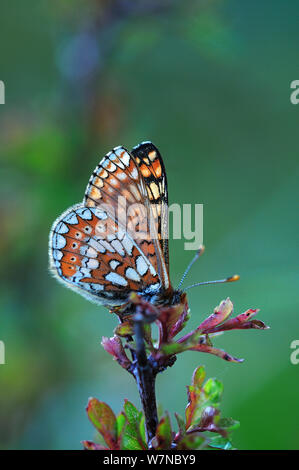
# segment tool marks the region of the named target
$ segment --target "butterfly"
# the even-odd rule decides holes
[[[159,151],[152,142],[142,142],[129,152],[122,146],[116,147],[103,158],[92,174],[86,189],[83,202],[71,207],[56,219],[51,229],[49,245],[50,268],[55,277],[64,284],[87,298],[116,312],[128,312],[132,306],[129,299],[133,291],[155,305],[172,305],[180,302],[180,292],[172,288],[169,277],[168,226],[168,197],[166,171]]]

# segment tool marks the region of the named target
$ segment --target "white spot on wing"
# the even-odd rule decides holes
[[[140,282],[140,278],[138,274],[133,268],[129,267],[128,269],[127,267],[125,274],[126,272],[126,277],[134,281]]]
[[[78,219],[75,213],[73,212],[71,212],[71,213],[65,216],[64,221],[70,224],[78,224]]]
[[[87,208],[81,208],[77,210],[77,213],[82,219],[86,220],[90,220],[92,219],[92,215],[91,211]]]
[[[58,250],[54,250],[53,252],[53,256],[54,260],[56,260],[60,261],[62,259],[63,255],[63,253],[62,252]]]
[[[150,265],[150,271],[153,276],[156,276],[157,274],[155,269],[152,265],[151,263]]]
[[[115,253],[115,250],[112,245],[105,240],[101,240],[102,245],[106,248],[106,250],[112,253]]]
[[[64,222],[60,222],[55,229],[56,232],[62,234],[66,233],[70,230],[69,229],[65,223]]]
[[[107,274],[105,278],[113,284],[115,284],[123,286],[127,286],[128,283],[125,278],[124,278],[118,274],[114,272],[109,272],[111,273]]]
[[[97,269],[99,266],[99,261],[93,258],[91,259],[89,259],[87,263],[87,267],[91,269]]]
[[[115,154],[118,156],[125,166],[129,166],[130,160],[130,156],[125,150],[123,147],[119,147],[121,148],[115,149]]]
[[[79,271],[82,275],[82,277],[90,277],[91,275],[90,269],[84,268],[80,268]]]
[[[114,270],[120,265],[120,262],[116,260],[111,260],[109,263],[110,267]]]
[[[142,276],[147,272],[148,268],[148,266],[142,256],[138,256],[136,260],[136,265],[138,273]]]
[[[104,290],[104,285],[96,283],[92,283],[90,284],[93,289],[97,291],[101,291]]]
[[[88,243],[88,245],[92,247],[96,252],[105,253],[106,251],[105,247],[103,247],[103,245],[97,241],[93,239],[90,239]]]
[[[66,241],[65,237],[57,233],[54,233],[53,236],[53,247],[57,249],[61,249],[61,248],[65,247],[66,243]]]
[[[106,159],[102,164],[103,167],[105,168],[110,172],[114,172],[116,169],[116,165],[112,162],[110,158],[108,159]]]
[[[107,239],[110,243],[113,239],[114,241],[116,237],[115,234],[108,234],[107,237]]]
[[[98,254],[97,253],[95,249],[90,246],[89,245],[86,251],[86,256],[88,256],[90,258],[96,258]]]
[[[114,240],[110,243],[117,252],[118,253],[122,256],[126,255],[125,254],[125,252],[122,245],[119,240]]]
[[[119,172],[117,175],[117,177],[118,179],[123,181],[124,180],[128,177],[127,176],[124,172]]]
[[[109,180],[109,183],[112,184],[112,185],[117,187],[119,184],[119,183],[116,178],[111,177]]]
[[[136,167],[135,166],[130,174],[133,179],[138,179],[138,172]]]
[[[92,208],[90,209],[94,214],[96,217],[102,220],[108,219],[107,218],[107,212],[103,210],[102,209],[97,207],[98,208]]]
[[[126,251],[130,256],[132,255],[133,243],[130,238],[126,235],[125,235],[122,241],[122,243]]]

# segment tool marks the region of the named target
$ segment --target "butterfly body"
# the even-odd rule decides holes
[[[173,290],[169,278],[168,237],[168,202],[166,173],[161,156],[157,148],[150,142],[144,142],[133,149],[130,154],[124,147],[116,147],[104,157],[93,173],[87,186],[83,202],[73,206],[56,219],[50,232],[49,251],[51,271],[62,283],[89,299],[119,313],[130,313],[134,308],[130,300],[131,293],[135,292],[154,305],[172,305],[180,302],[181,292]]]

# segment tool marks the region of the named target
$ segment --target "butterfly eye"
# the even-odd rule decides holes
[[[84,230],[85,233],[90,234],[92,231],[92,227],[90,226],[85,226],[83,230]]]

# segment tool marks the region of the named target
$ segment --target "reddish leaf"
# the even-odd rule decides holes
[[[228,299],[222,301],[219,306],[215,308],[214,313],[212,314],[198,326],[197,330],[202,330],[200,331],[205,332],[208,330],[215,327],[221,323],[223,323],[230,315],[233,310],[233,305],[229,298],[226,298]]]
[[[102,339],[102,343],[101,343],[105,350],[114,357],[114,358],[121,366],[127,370],[131,367],[131,362],[127,356],[124,349],[121,341],[119,337],[118,336],[114,336],[110,338],[104,337]]]
[[[89,418],[92,423],[103,437],[105,441],[110,449],[116,449],[117,445],[117,427],[116,418],[112,410],[106,403],[98,401],[96,398],[90,398],[88,404],[87,409],[87,413]]]
[[[240,363],[244,361],[244,359],[240,359],[232,356],[220,349],[212,347],[212,346],[205,344],[199,344],[195,346],[190,348],[190,350],[208,353],[215,355],[229,362],[231,362]]]
[[[182,313],[180,313],[176,321],[171,327],[169,333],[169,338],[171,339],[175,337],[185,326],[190,317],[188,303],[187,305],[186,297],[182,297],[181,302],[182,306],[183,304],[183,309]]]
[[[214,418],[220,414],[219,410],[211,406],[207,406],[203,411],[201,417],[200,423],[200,427],[207,427],[213,423],[214,423]]]
[[[195,370],[192,376],[192,381],[191,386],[187,387],[188,399],[188,403],[185,411],[186,421],[186,430],[190,427],[194,419],[194,415],[197,409],[200,396],[202,390],[201,390],[205,377],[205,372],[204,367],[200,366],[195,369]]]
[[[202,412],[200,421],[199,425],[192,428],[187,434],[190,435],[190,434],[206,432],[206,431],[220,433],[223,437],[227,437],[227,432],[223,429],[217,425],[217,421],[219,421],[220,411],[216,408],[212,406],[207,406]]]
[[[235,329],[248,329],[252,328],[259,329],[268,329],[269,327],[262,322],[258,320],[251,320],[252,317],[256,315],[259,311],[259,309],[250,309],[238,315],[234,318],[228,320],[223,324],[215,327],[208,330],[208,333],[212,333],[221,331],[225,331]]]
[[[239,422],[235,421],[230,418],[220,418],[220,411],[214,407],[208,406],[203,410],[201,418],[199,425],[194,427],[187,433],[188,435],[196,433],[211,432],[220,434],[223,438],[227,438],[229,433],[230,432],[238,427],[239,427]]]
[[[192,377],[192,385],[198,389],[199,390],[202,386],[204,382],[206,374],[203,366],[198,366],[194,371]]]
[[[268,326],[263,322],[259,320],[255,319],[248,322],[243,323],[239,328],[240,329],[262,329],[260,330],[270,329],[270,327]]]
[[[158,320],[160,332],[160,345],[168,342],[181,331],[189,317],[189,310],[186,298],[184,295],[180,304],[174,306],[170,306],[161,308],[160,313]]]
[[[81,441],[82,445],[83,445],[85,450],[108,450],[110,449],[99,444],[95,443],[91,441],[87,441],[87,440],[85,441]]]

